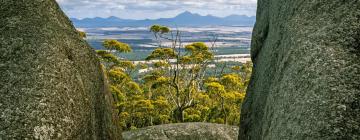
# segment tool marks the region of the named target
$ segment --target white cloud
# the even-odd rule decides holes
[[[65,12],[71,17],[81,18],[92,17],[104,17],[115,16],[123,18],[140,19],[149,18],[172,17],[186,10],[204,15],[212,14],[218,16],[224,16],[234,14],[255,15],[256,10],[256,6],[257,0],[57,0]]]

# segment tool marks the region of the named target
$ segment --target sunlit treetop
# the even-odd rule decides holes
[[[169,33],[171,31],[170,28],[169,28],[165,26],[158,25],[154,25],[150,27],[150,31],[154,33],[158,33],[162,34]]]
[[[163,96],[159,96],[155,98],[158,98],[154,101],[153,102],[154,105],[158,108],[165,109],[169,109],[167,108],[171,107],[169,103],[165,97]]]
[[[240,75],[234,74],[227,74],[221,77],[221,83],[225,84],[226,85],[234,85],[234,86],[240,83],[241,79],[239,76]]]
[[[136,67],[133,62],[129,61],[120,61],[118,64],[117,62],[118,66],[129,69],[135,69]]]
[[[217,82],[218,82],[218,78],[214,77],[209,77],[203,81],[206,83]]]
[[[152,86],[152,88],[154,88],[155,89],[165,85],[169,84],[170,80],[170,78],[168,77],[161,76],[159,77],[158,77]]]
[[[172,48],[157,48],[159,49],[155,49],[146,59],[147,60],[162,59],[169,59],[174,58],[176,57],[176,53],[175,52]]]
[[[241,69],[242,72],[251,73],[252,72],[252,68],[253,64],[251,61],[249,61],[244,64],[243,65]]]
[[[232,91],[234,92],[229,92],[229,93],[234,95],[235,96],[235,100],[238,100],[243,101],[245,97],[246,94],[244,93],[236,92]]]
[[[242,67],[240,66],[234,66],[230,68],[234,71],[240,71]]]
[[[206,83],[206,85],[205,85],[209,93],[215,94],[224,93],[225,91],[225,87],[219,83],[217,82],[209,82],[211,83]]]
[[[79,31],[77,31],[80,37],[82,38],[86,38],[87,36],[85,32],[81,31],[77,30]]]
[[[139,94],[143,92],[143,91],[139,85],[138,83],[132,81],[127,83],[127,88],[129,88],[129,91],[127,92],[134,94]]]
[[[154,106],[151,102],[151,100],[140,100],[136,102],[135,101],[135,106],[133,106],[137,109],[140,109],[138,110],[142,112],[146,111],[149,111],[155,108],[154,107]]]
[[[213,59],[214,54],[211,52],[210,52],[208,47],[205,43],[201,42],[197,42],[185,46],[185,50],[189,52],[190,52],[190,58],[192,58],[192,61],[197,63],[200,62],[204,62],[204,61]]]
[[[152,72],[144,76],[143,79],[145,82],[145,83],[157,81],[156,80],[160,77],[165,73],[162,71],[152,71]]]
[[[244,88],[244,83],[241,81],[243,81],[240,75],[238,74],[233,73],[231,74],[226,74],[222,76],[220,80],[222,85],[224,85],[227,92],[228,91],[238,91],[243,88]]]
[[[117,57],[111,53],[107,52],[109,51],[102,50],[98,50],[96,51],[97,55],[99,55],[103,61],[111,63],[119,63],[119,61]]]
[[[185,48],[187,51],[196,52],[203,51],[207,51],[208,49],[208,47],[205,43],[201,42],[195,42],[197,43],[193,43],[185,46]]]
[[[120,91],[122,90],[120,90],[115,86],[110,86],[110,90],[112,94],[117,95],[115,96],[117,99],[117,101],[121,102],[125,101],[125,97],[126,99],[125,95]]]
[[[184,56],[180,58],[180,63],[185,64],[190,64],[192,62],[192,58],[189,56]]]
[[[119,69],[113,69],[109,71],[108,74],[109,80],[110,80],[114,83],[120,83],[125,80],[128,80],[129,78],[129,76],[125,73]]]
[[[131,47],[128,44],[120,42],[116,40],[106,40],[103,42],[103,46],[107,49],[111,50],[115,50],[121,53],[127,53],[132,51]]]
[[[154,67],[159,68],[164,67],[168,67],[171,65],[169,63],[161,61],[157,62],[155,62],[154,65]]]

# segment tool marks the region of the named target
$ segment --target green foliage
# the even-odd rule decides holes
[[[131,47],[127,44],[120,42],[116,40],[105,40],[103,43],[103,45],[106,49],[113,50],[117,51],[121,53],[127,53],[132,51]]]
[[[82,38],[86,38],[87,36],[85,32],[81,31],[77,30],[79,31],[77,31],[80,37]]]
[[[128,93],[133,94],[138,94],[138,95],[143,93],[143,91],[139,84],[135,82],[132,81],[127,83]]]
[[[130,77],[125,73],[122,71],[118,69],[113,69],[109,71],[108,74],[109,80],[113,83],[123,83],[121,82],[125,81],[129,80]]]
[[[126,97],[121,91],[122,90],[120,90],[115,86],[110,86],[110,90],[113,95],[113,96],[117,102],[118,103],[125,101]]]
[[[150,31],[154,33],[158,33],[162,34],[169,33],[171,31],[168,27],[159,25],[154,25],[150,27]]]
[[[199,42],[195,43],[185,46],[185,50],[189,52],[190,54],[186,56],[183,57],[181,61],[190,63],[188,62],[200,63],[211,60],[213,59],[214,55],[211,51],[210,53],[208,46],[204,43],[202,42]]]
[[[224,85],[226,85],[226,89],[232,91],[236,91],[238,89],[243,87],[243,83],[241,83],[242,80],[238,74],[233,73],[231,74],[226,74],[222,77],[221,78],[221,83]]]
[[[220,94],[225,92],[225,90],[224,86],[217,82],[210,82],[212,83],[208,83],[207,82],[206,87],[208,91],[208,93],[213,94]]]
[[[175,58],[177,54],[175,52],[172,48],[158,48],[154,50],[151,54],[151,55],[146,58],[146,60],[150,60],[159,59],[159,60],[170,59]]]
[[[111,63],[119,63],[119,61],[117,57],[111,53],[107,51],[103,50],[97,50],[96,52],[98,56],[100,56],[101,59],[106,62]]]
[[[207,45],[205,43],[201,42],[196,42],[198,43],[195,43],[185,46],[186,50],[189,51],[194,52],[192,53],[198,52],[207,51],[208,49]]]
[[[116,106],[119,112],[120,124],[124,130],[132,130],[148,126],[180,122],[205,122],[220,123],[234,125],[239,125],[240,107],[245,96],[246,89],[252,70],[252,64],[248,63],[241,65],[229,68],[231,72],[211,75],[206,72],[209,64],[213,62],[214,54],[205,43],[199,42],[190,44],[185,46],[185,52],[181,52],[180,49],[176,49],[179,44],[173,40],[171,48],[162,48],[159,40],[159,48],[155,49],[146,59],[152,63],[151,65],[141,64],[136,65],[129,61],[121,59],[117,53],[123,53],[131,51],[131,46],[114,40],[105,40],[103,44],[107,50],[96,51],[98,55],[104,64],[110,85],[110,90],[113,95]],[[171,30],[167,27],[158,25],[154,25],[149,30],[154,33],[155,38],[160,39],[162,34],[169,33]],[[149,70],[136,80],[131,77],[131,73],[139,69],[147,69]]]
[[[120,61],[119,63],[118,61],[118,66],[123,68],[130,69],[134,69],[137,67],[132,63],[134,62],[128,61]]]
[[[168,67],[170,66],[170,64],[166,62],[160,61],[159,62],[155,62],[154,65],[155,68]]]

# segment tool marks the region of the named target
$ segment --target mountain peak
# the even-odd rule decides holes
[[[181,14],[194,14],[189,11],[185,11]]]
[[[175,17],[188,17],[201,16],[199,14],[188,12],[190,11],[186,11],[182,13],[181,13],[177,16]]]
[[[119,19],[119,18],[115,16],[111,16],[106,19]]]
[[[174,26],[172,25],[181,26],[203,26],[212,25],[227,26],[227,25],[231,26],[235,25],[248,26],[252,26],[255,22],[255,17],[250,17],[233,15],[226,17],[218,17],[211,15],[202,16],[202,15],[188,11],[185,11],[173,18],[148,19],[140,20],[136,20],[122,19],[118,17],[113,16],[106,18],[89,18],[81,20],[71,19],[77,27],[122,27],[137,26],[141,27],[146,26],[150,26],[155,24],[159,24],[169,26]]]

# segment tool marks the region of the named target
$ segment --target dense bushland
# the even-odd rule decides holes
[[[158,46],[146,59],[146,63],[136,63],[123,59],[120,55],[132,51],[130,45],[114,40],[104,40],[103,45],[106,50],[98,50],[97,53],[102,62],[109,81],[111,91],[114,97],[122,127],[126,130],[134,129],[143,127],[170,123],[187,122],[206,122],[219,123],[233,125],[239,125],[240,108],[245,95],[246,89],[252,69],[252,63],[231,65],[215,62],[213,49],[216,41],[209,46],[202,42],[188,43],[186,44],[181,41],[181,31],[173,31],[167,27],[158,25],[154,25],[149,29],[153,34]],[[145,71],[140,74],[139,70]],[[168,46],[165,42],[170,42]],[[82,36],[87,36],[81,33]]]

